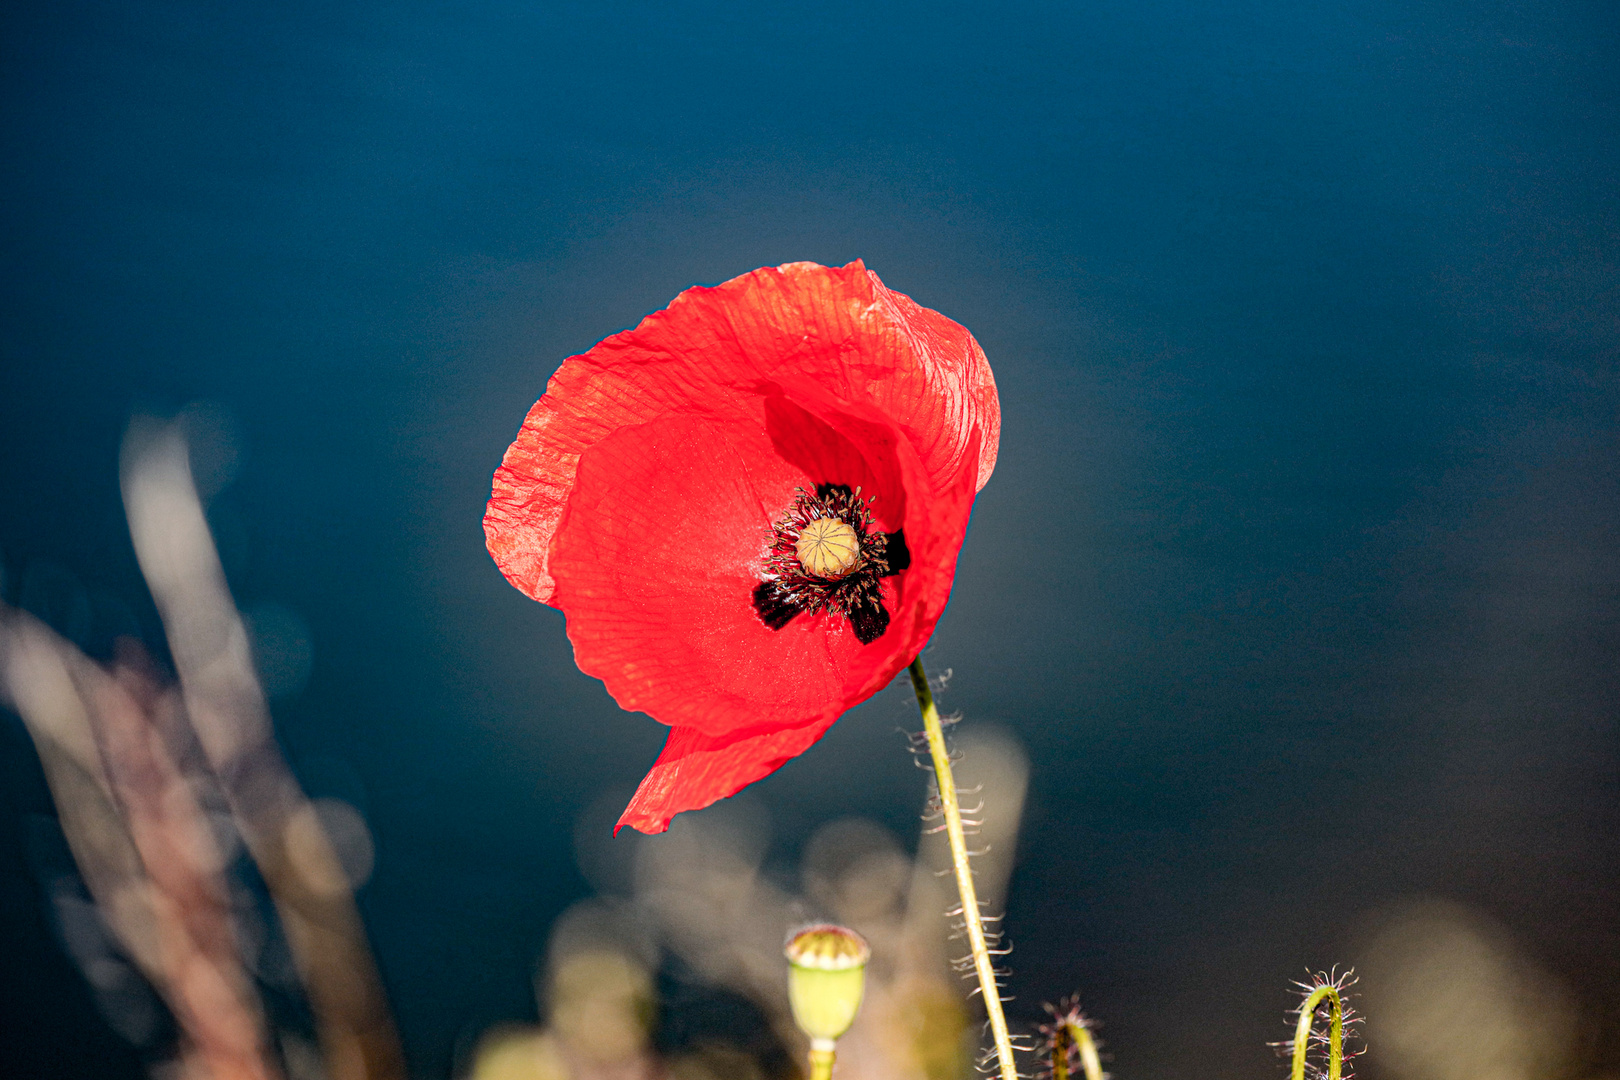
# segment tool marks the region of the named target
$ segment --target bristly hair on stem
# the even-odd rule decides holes
[[[997,920],[985,916],[978,900],[966,842],[967,828],[979,821],[964,817],[952,768],[953,754],[947,746],[944,731],[947,720],[942,719],[935,704],[930,683],[919,656],[910,666],[910,676],[924,724],[924,732],[911,738],[921,766],[934,772],[935,791],[924,820],[937,820],[940,824],[929,832],[944,830],[947,836],[960,904],[946,915],[962,921],[953,927],[967,940],[970,954],[953,963],[958,971],[976,976],[993,1043],[980,1062],[981,1070],[995,1073],[1003,1080],[1020,1080],[1014,1054],[1017,1047],[1010,1036],[1002,1007],[1001,988],[1005,970],[997,968],[995,959],[1008,953],[999,933],[985,926]],[[978,813],[983,804],[970,812]]]
[[[1078,1069],[1086,1080],[1108,1080],[1109,1075],[1101,1069],[1100,1042],[1092,1035],[1097,1023],[1080,1011],[1077,995],[1070,995],[1057,1005],[1045,1004],[1045,1008],[1052,1018],[1051,1022],[1039,1026],[1048,1061],[1047,1070],[1040,1080],[1071,1080]]]
[[[1350,1004],[1352,997],[1349,990],[1357,981],[1352,968],[1341,973],[1335,967],[1331,972],[1317,972],[1296,983],[1301,999],[1299,1005],[1287,1012],[1295,1029],[1291,1039],[1270,1043],[1282,1057],[1292,1057],[1291,1080],[1351,1080],[1350,1061],[1366,1051],[1357,1036],[1356,1027],[1363,1021]],[[1325,1019],[1324,1025],[1316,1023],[1319,1016]]]

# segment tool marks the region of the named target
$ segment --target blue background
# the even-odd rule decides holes
[[[1120,1075],[1266,1076],[1290,977],[1348,958],[1358,917],[1415,893],[1454,897],[1496,917],[1591,1004],[1620,1000],[1617,700],[1620,346],[1620,14],[1609,2],[1173,2],[1013,4],[8,4],[0,47],[0,547],[10,602],[30,578],[86,642],[125,622],[160,638],[121,520],[116,451],[129,415],[208,399],[235,419],[242,464],[210,511],[239,601],[297,611],[315,648],[308,686],[277,706],[278,734],[301,776],[361,804],[378,839],[378,872],[360,899],[416,1075],[446,1076],[457,1042],[495,1019],[533,1017],[529,978],[552,916],[589,889],[572,861],[574,821],[604,791],[627,796],[663,734],[574,669],[559,616],[508,587],[483,552],[480,518],[491,471],[556,364],[685,289],[786,260],[866,261],[889,285],[969,326],[992,358],[1005,416],[1000,465],[983,495],[929,664],[956,671],[945,706],[1014,728],[1033,759],[1031,805],[1009,904],[1017,1014],[1075,988],[1104,1019]],[[7,717],[0,746],[0,1069],[10,1075],[134,1075],[54,937],[26,856],[28,819],[49,804],[22,726]],[[923,785],[894,729],[913,720],[898,687],[848,715],[819,746],[759,787],[784,865],[820,821],[858,811],[909,835]],[[1597,1025],[1593,1060],[1620,1063],[1613,1019]]]

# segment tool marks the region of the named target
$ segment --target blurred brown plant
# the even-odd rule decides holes
[[[38,750],[62,828],[89,893],[123,948],[168,1004],[181,1030],[179,1073],[188,1080],[267,1080],[280,1074],[259,996],[244,961],[225,871],[227,856],[209,815],[218,806],[242,837],[270,892],[315,1015],[328,1080],[391,1080],[404,1074],[400,1048],[341,862],[274,743],[265,698],[253,668],[245,625],[229,593],[190,471],[187,445],[178,425],[137,420],[126,437],[122,476],[126,511],[139,563],[162,617],[179,684],[168,686],[136,641],[121,640],[111,667],[101,667],[34,617],[0,604],[0,699],[19,713]]]

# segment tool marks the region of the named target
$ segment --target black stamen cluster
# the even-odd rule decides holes
[[[879,580],[907,569],[911,560],[902,529],[888,534],[876,530],[867,504],[846,484],[819,483],[813,494],[798,488],[794,503],[775,526],[773,543],[765,561],[764,578],[752,591],[753,608],[768,628],[780,630],[799,614],[825,611],[848,618],[860,643],[869,644],[885,633],[891,618],[883,604]],[[840,578],[820,578],[807,572],[798,557],[796,545],[801,533],[811,521],[831,518],[851,526],[860,547],[855,565]]]

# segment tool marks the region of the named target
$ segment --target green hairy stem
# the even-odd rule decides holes
[[[1065,1019],[1058,1027],[1052,1038],[1051,1058],[1052,1080],[1070,1080],[1071,1074],[1069,1066],[1070,1046],[1078,1047],[1083,1074],[1086,1080],[1103,1080],[1104,1076],[1097,1047],[1087,1026],[1072,1019]]]
[[[920,657],[911,663],[909,673],[922,715],[950,848],[952,864],[961,901],[961,910],[975,969],[993,1036],[999,1065],[1000,1080],[1019,1080],[1012,1045],[1003,1011],[996,974],[986,940],[982,916],[968,859],[959,801],[941,722]]]
[[[1304,1080],[1307,1050],[1317,1009],[1325,999],[1329,1003],[1330,1013],[1328,1080],[1340,1080],[1343,1067],[1343,1003],[1337,989],[1331,985],[1321,985],[1314,989],[1301,1006],[1293,1044],[1291,1080]]]

